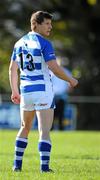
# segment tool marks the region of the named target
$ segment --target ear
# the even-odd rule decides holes
[[[31,25],[31,29],[34,30],[35,30],[37,26],[37,22],[35,21],[36,20],[32,21]]]

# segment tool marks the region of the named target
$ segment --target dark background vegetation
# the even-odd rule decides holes
[[[44,10],[48,11],[54,15],[53,28],[53,32],[50,38],[54,44],[56,55],[61,57],[69,69],[71,69],[74,76],[79,79],[79,85],[75,89],[71,95],[77,96],[96,97],[100,96],[100,1],[98,0],[46,0],[48,1],[40,0],[4,0],[0,2],[0,94],[9,93],[11,92],[9,84],[8,75],[8,69],[10,58],[14,44],[19,38],[30,30],[30,17],[32,12],[39,10]],[[81,129],[100,130],[99,110],[100,112],[100,103],[76,103],[78,108],[78,118],[77,129]]]

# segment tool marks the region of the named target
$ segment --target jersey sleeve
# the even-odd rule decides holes
[[[17,46],[15,45],[11,56],[11,60],[16,61],[18,61],[18,56],[22,51],[22,46]]]
[[[16,59],[16,48],[14,47],[11,57],[11,60],[15,61]]]
[[[45,62],[47,62],[51,60],[56,60],[56,58],[52,44],[48,41],[46,41],[45,44],[43,51],[42,51]]]

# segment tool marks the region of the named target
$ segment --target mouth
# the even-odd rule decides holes
[[[48,30],[47,33],[50,33],[51,31],[52,30]]]

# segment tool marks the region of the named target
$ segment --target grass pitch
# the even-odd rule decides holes
[[[22,172],[12,172],[12,168],[14,152],[15,136],[16,138],[17,131],[14,131],[0,130],[0,180],[100,180],[100,132],[70,131],[58,132],[60,131],[51,131],[52,147],[50,166],[55,172],[56,173],[45,173],[41,174],[39,170],[39,155],[37,145],[38,147],[38,132],[36,131],[31,131],[29,137],[29,141],[27,149],[26,149],[23,161],[23,168]]]

